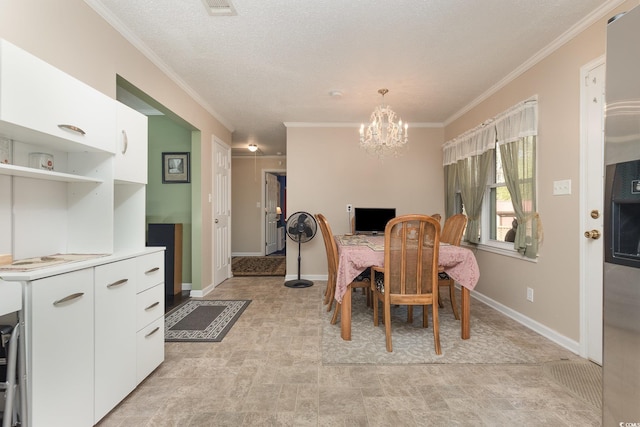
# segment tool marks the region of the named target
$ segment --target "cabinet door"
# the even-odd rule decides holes
[[[95,419],[96,423],[112,409],[134,389],[136,384],[136,258],[95,267]]]
[[[21,49],[3,40],[0,43],[0,119],[5,125],[14,126],[13,131],[18,132],[26,128],[32,130],[26,137],[33,140],[27,141],[45,145],[44,152],[48,143],[64,147],[65,151],[101,151],[115,153],[115,145],[113,130],[115,126],[115,101],[107,96]],[[24,134],[15,135],[10,134],[14,139],[23,140]]]
[[[147,162],[148,138],[147,117],[123,104],[117,102],[117,131],[115,167],[115,179],[121,181],[147,184]]]
[[[93,307],[94,303],[93,280],[93,269],[85,269],[29,282],[31,301],[30,311],[31,327],[28,333],[28,341],[30,360],[28,366],[31,400],[29,407],[31,414],[31,426],[89,426],[94,424],[94,379],[94,336]]]

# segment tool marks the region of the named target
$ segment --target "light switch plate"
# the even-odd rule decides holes
[[[553,195],[567,195],[571,194],[571,180],[559,180],[553,182]]]

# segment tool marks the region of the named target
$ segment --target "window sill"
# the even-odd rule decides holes
[[[519,253],[512,248],[507,247],[504,245],[495,245],[483,243],[475,244],[465,242],[462,244],[472,250],[480,250],[497,254],[529,262],[537,263],[537,259],[532,259],[524,256]]]

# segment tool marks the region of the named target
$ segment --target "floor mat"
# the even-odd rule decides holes
[[[602,406],[602,368],[596,364],[588,361],[556,361],[543,364],[543,370],[546,375],[567,388],[577,397],[599,408]]]

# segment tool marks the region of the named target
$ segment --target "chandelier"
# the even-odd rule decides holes
[[[382,95],[382,104],[377,107],[371,115],[370,122],[366,127],[363,123],[360,128],[360,146],[371,154],[374,154],[381,158],[386,154],[392,154],[397,156],[406,145],[408,141],[408,125],[400,120],[396,120],[396,114],[388,105],[384,105],[384,95],[388,93],[388,89],[381,89],[377,91]]]

